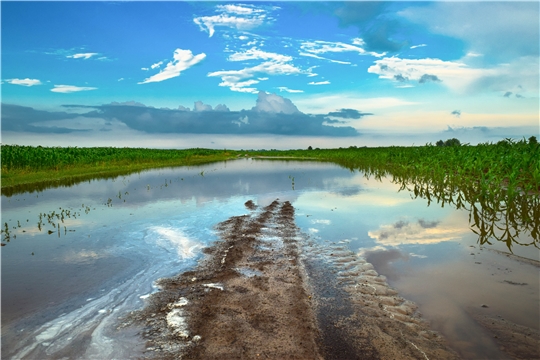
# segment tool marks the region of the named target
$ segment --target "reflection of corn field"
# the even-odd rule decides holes
[[[352,148],[345,149],[288,151],[280,152],[265,152],[265,155],[281,155],[316,158],[337,163],[352,170],[362,170],[369,176],[380,178],[391,175],[394,182],[400,185],[402,190],[408,190],[416,197],[425,198],[429,204],[436,201],[442,206],[446,204],[470,210],[471,230],[477,234],[482,245],[494,240],[505,242],[509,249],[515,244],[540,246],[540,146],[534,137],[528,140],[514,141],[509,139],[493,144],[480,144],[476,146],[456,146],[440,147],[428,145],[420,147]],[[521,244],[519,240],[531,235],[533,242]]]
[[[168,150],[133,148],[120,148],[106,147],[90,148],[64,147],[41,147],[2,145],[1,149],[2,165],[2,172],[13,170],[58,170],[72,166],[100,166],[114,164],[118,165],[127,164],[169,161],[179,161],[188,160],[193,158],[224,154],[224,150],[197,149],[175,150]]]

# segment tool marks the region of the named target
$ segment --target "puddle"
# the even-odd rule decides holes
[[[202,249],[217,239],[213,228],[217,223],[267,205],[276,199],[290,201],[296,209],[296,223],[310,239],[305,253],[339,247],[321,257],[321,263],[366,261],[402,297],[413,302],[430,326],[445,337],[456,352],[465,358],[507,358],[512,350],[501,344],[504,331],[486,327],[486,318],[504,319],[509,325],[538,331],[539,307],[539,250],[532,246],[513,246],[513,253],[530,261],[508,255],[507,244],[494,240],[492,245],[479,246],[477,235],[471,231],[468,211],[413,198],[388,179],[376,180],[331,164],[288,161],[242,160],[189,168],[148,171],[112,179],[92,180],[71,186],[2,197],[2,224],[8,223],[9,239],[2,248],[2,352],[6,358],[68,357],[73,358],[135,358],[143,355],[136,329],[116,330],[119,316],[144,307],[147,295],[159,290],[153,284],[159,278],[171,276],[192,268],[202,256]],[[353,270],[342,269],[330,277],[336,281],[351,281]],[[524,244],[538,241],[523,231],[516,240]],[[238,272],[248,278],[259,276],[256,270],[237,268]],[[169,319],[180,327],[182,306]],[[220,284],[208,284],[208,291],[218,291]],[[340,297],[329,289],[321,289],[329,297]],[[243,205],[253,198],[253,209]]]

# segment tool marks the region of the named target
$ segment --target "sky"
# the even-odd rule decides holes
[[[528,2],[419,2],[313,1],[289,2],[18,2],[1,1],[1,140],[3,144],[54,146],[97,146],[170,148],[292,149],[361,146],[422,145],[452,138],[471,144],[496,142],[506,138],[521,139],[539,135],[539,32],[540,2]]]

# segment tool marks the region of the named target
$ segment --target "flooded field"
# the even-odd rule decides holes
[[[288,255],[304,264],[306,279],[320,310],[344,299],[363,308],[374,319],[388,317],[405,324],[414,323],[426,334],[437,333],[455,356],[467,359],[518,359],[539,357],[540,284],[538,237],[538,218],[522,220],[510,213],[513,225],[508,225],[508,216],[489,222],[485,211],[466,205],[457,210],[454,204],[420,197],[416,188],[409,191],[388,177],[378,179],[328,163],[244,159],[196,167],[154,170],[106,180],[93,180],[66,187],[2,196],[2,349],[2,356],[7,359],[82,358],[87,359],[156,357],[148,340],[153,337],[143,325],[121,326],[127,314],[144,309],[152,295],[167,286],[156,283],[159,278],[170,278],[195,269],[199,261],[208,256],[203,251],[218,240],[229,241],[215,227],[235,217],[251,214],[278,201],[292,205],[298,233],[293,236],[299,248]],[[388,334],[402,334],[409,358],[429,358],[428,350],[407,335],[406,328],[388,326]],[[168,320],[179,330],[184,302],[171,304]],[[323,353],[332,358],[331,344],[324,343],[325,328],[332,319],[320,318],[315,310],[314,318],[321,328]],[[243,264],[237,271],[248,278],[261,276],[257,269]],[[351,315],[343,320],[347,329],[354,327]],[[372,358],[384,358],[380,348],[373,350]],[[211,284],[210,291],[220,291],[218,283],[209,282],[200,286]],[[377,309],[369,306],[376,301],[387,301]],[[362,280],[369,275],[372,281],[359,288]],[[495,228],[492,236],[487,236],[489,224]],[[280,246],[269,244],[267,251]],[[442,349],[432,346],[435,355]]]

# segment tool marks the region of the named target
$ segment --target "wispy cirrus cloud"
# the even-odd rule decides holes
[[[307,84],[309,85],[326,85],[330,84],[330,81],[321,81],[319,82],[311,82]]]
[[[22,79],[15,78],[13,79],[7,79],[4,81],[10,84],[25,86],[29,87],[42,84],[40,80],[36,79],[32,79],[28,78]]]
[[[294,64],[270,61],[267,61],[252,67],[247,67],[240,70],[228,70],[212,72],[206,75],[210,77],[221,77],[222,81],[218,86],[229,87],[231,91],[250,93],[258,93],[258,89],[251,87],[266,78],[257,78],[258,75],[285,75],[298,74],[302,73],[302,70],[294,65]]]
[[[98,53],[77,53],[75,54],[65,56],[68,58],[79,59],[90,59],[91,57],[99,55]]]
[[[268,80],[267,75],[289,75],[305,73],[304,71],[292,63],[293,57],[272,52],[268,52],[255,48],[251,49],[234,53],[228,57],[228,60],[234,62],[249,62],[262,60],[263,62],[253,66],[249,66],[239,70],[227,70],[211,72],[206,76],[213,77],[219,77],[223,80],[218,86],[229,87],[232,91],[248,93],[258,93],[258,90],[251,86],[257,84],[261,81]]]
[[[278,88],[280,92],[297,93],[302,93],[305,91],[301,90],[289,89],[290,88],[284,87],[278,87]]]
[[[206,54],[202,53],[194,56],[191,50],[184,50],[179,48],[174,51],[173,60],[168,63],[158,74],[153,75],[141,82],[138,82],[138,84],[144,84],[154,82],[159,82],[179,76],[181,72],[195,65],[200,62],[206,58]],[[156,63],[151,66],[152,69],[159,67],[162,64]],[[144,71],[148,68],[143,68]]]
[[[318,41],[307,41],[303,42],[300,46],[301,50],[305,53],[314,54],[337,53],[350,52],[355,52],[361,55],[369,55],[377,57],[381,57],[385,55],[385,53],[378,53],[365,50],[362,46],[364,43],[362,39],[356,38],[353,40],[353,44],[349,44],[341,42],[335,42],[316,40]]]
[[[215,9],[217,15],[195,17],[193,21],[198,25],[201,31],[208,32],[210,38],[214,35],[216,27],[224,27],[239,30],[250,30],[269,22],[273,22],[273,18],[269,16],[269,12],[278,8],[274,7],[263,7],[245,4],[239,5],[228,4],[224,5],[217,5]]]
[[[96,90],[98,88],[94,87],[81,87],[69,85],[54,85],[54,88],[49,91],[60,93],[70,93],[84,91]]]
[[[280,54],[271,52],[267,52],[254,47],[244,51],[231,54],[228,58],[229,61],[237,61],[260,60],[269,60],[281,63],[292,61],[292,57],[290,56]]]

